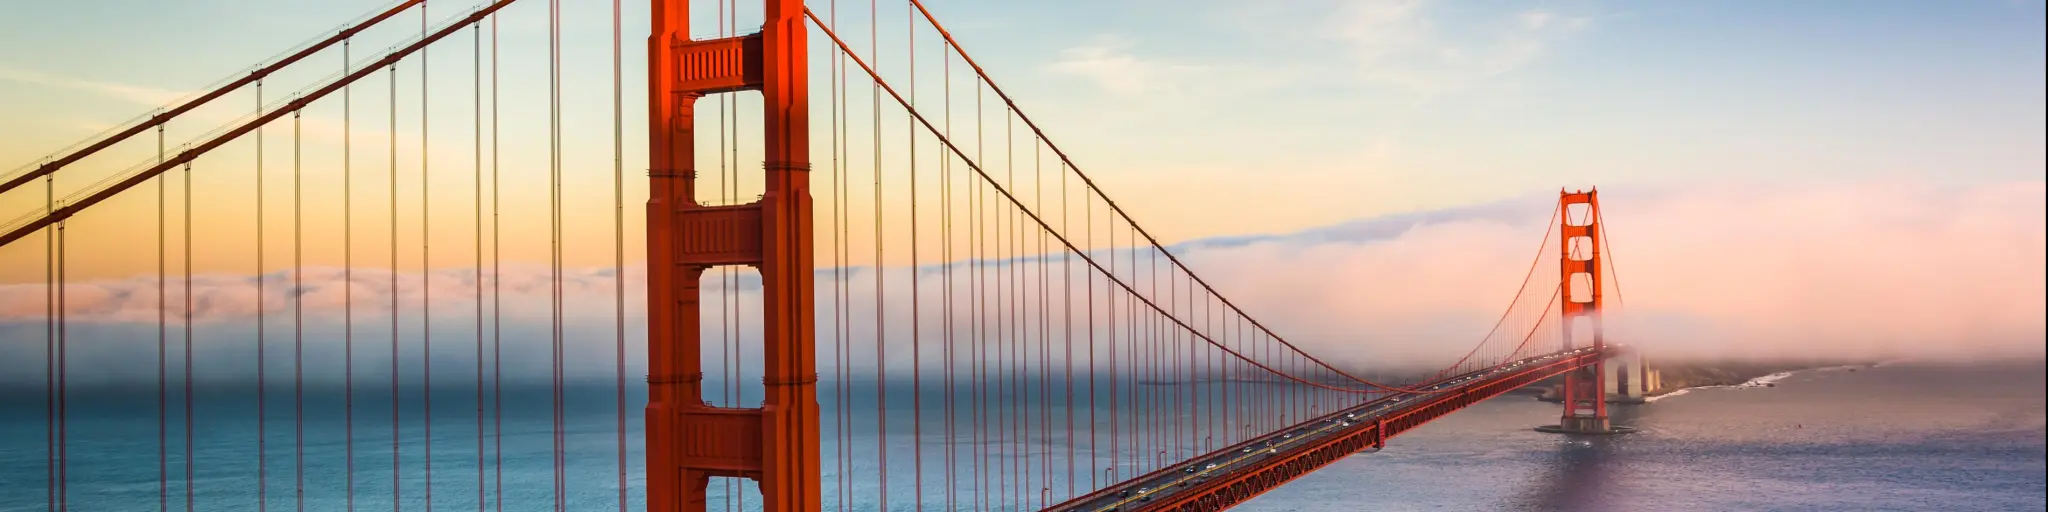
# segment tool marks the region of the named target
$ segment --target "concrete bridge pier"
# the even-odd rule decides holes
[[[1662,388],[1660,373],[1650,366],[1645,357],[1639,351],[1628,350],[1606,360],[1605,366],[1605,386],[1604,393],[1607,401],[1611,403],[1641,404],[1646,402],[1649,394]]]
[[[1623,350],[1606,360],[1602,366],[1603,393],[1605,402],[1611,404],[1645,404],[1648,397],[1662,389],[1661,374],[1641,353],[1634,350]],[[1564,391],[1560,385],[1553,385],[1543,389],[1538,399],[1546,402],[1561,403]]]

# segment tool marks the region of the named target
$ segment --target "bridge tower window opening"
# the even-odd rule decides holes
[[[698,100],[694,125],[699,136],[697,152],[694,161],[698,182],[693,199],[704,206],[727,206],[753,203],[761,198],[766,189],[765,176],[761,171],[765,164],[763,139],[748,135],[761,129],[759,118],[764,108],[763,97],[758,91],[742,90],[723,94],[709,95]]]
[[[757,268],[744,265],[720,265],[703,270],[699,278],[699,289],[704,297],[699,301],[700,334],[702,341],[698,357],[705,363],[702,392],[704,403],[716,407],[738,408],[757,407],[763,398],[762,371],[753,364],[762,355],[758,347],[764,327],[762,318],[761,275]]]
[[[1588,202],[1568,202],[1563,205],[1564,211],[1562,218],[1563,225],[1577,227],[1591,226],[1595,221],[1594,207]]]
[[[1566,287],[1570,294],[1566,296],[1568,301],[1575,304],[1591,304],[1593,300],[1593,292],[1594,278],[1591,272],[1574,272],[1567,278],[1570,285]],[[1586,344],[1577,344],[1573,346],[1590,346]]]
[[[1594,243],[1594,238],[1587,236],[1569,237],[1566,241],[1567,252],[1565,257],[1567,261],[1588,261],[1592,256],[1592,247]]]

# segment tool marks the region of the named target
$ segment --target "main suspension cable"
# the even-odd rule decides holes
[[[378,24],[408,9],[415,4],[422,4],[425,0],[407,0],[352,26],[345,27],[337,33],[266,66],[262,67],[193,99],[157,113],[117,133],[78,150],[51,160],[31,171],[14,177],[0,184],[0,195],[38,178],[49,176],[59,169],[152,128],[157,128],[161,139],[162,128],[172,119],[215,99],[253,83],[258,84],[270,74],[329,47],[338,42],[345,44],[353,35]]]
[[[1050,225],[1035,213],[1028,210],[1017,197],[987,174],[980,165],[969,159],[943,134],[926,119],[914,110],[910,110],[909,115],[918,122],[963,160],[1023,215],[1027,216],[1043,230],[1052,231]],[[875,69],[858,56],[851,53],[850,47],[826,26],[816,14],[806,9],[806,15],[829,36],[848,56],[874,79],[876,85],[896,99],[898,103],[908,109],[910,104],[889,85],[881,80]],[[1237,357],[1246,359],[1253,366],[1302,384],[1334,391],[1362,393],[1367,391],[1333,387],[1299,378],[1260,362],[1251,360],[1248,356],[1230,349],[1204,334],[1196,333],[1206,342]],[[1111,281],[1123,288],[1137,300],[1156,313],[1164,315],[1182,329],[1193,331],[1192,327],[1180,319],[1171,317],[1161,306],[1148,297],[1140,296],[1130,284],[1115,276],[1110,276]],[[1062,235],[1055,235],[1066,249],[1079,254],[1078,248]],[[1080,255],[1101,273],[1107,271],[1090,256]]]
[[[1174,266],[1186,273],[1208,293],[1215,296],[1235,313],[1243,316],[1258,329],[1282,345],[1312,362],[1348,379],[1368,386],[1409,393],[1431,392],[1425,389],[1384,384],[1355,376],[1308,354],[1275,333],[1219,293],[1161,245],[1154,236],[1136,224],[1135,220],[1112,200],[1072,160],[1066,153],[1053,144],[1040,127],[1025,115],[1010,96],[1003,92],[983,68],[968,55],[953,36],[937,20],[920,0],[909,0],[934,28],[991,89],[1032,132],[1052,150],[1067,167],[1071,168],[1087,187],[1103,200],[1113,213],[1121,216]]]

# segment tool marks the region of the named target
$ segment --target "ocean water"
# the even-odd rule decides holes
[[[1570,438],[1533,432],[1529,427],[1554,421],[1558,406],[1515,395],[1483,403],[1398,438],[1380,453],[1356,455],[1243,504],[1241,511],[1437,510],[1680,511],[1817,510],[2042,510],[2048,495],[2043,363],[2001,365],[1888,365],[1875,368],[1813,370],[1772,377],[1772,385],[1698,389],[1643,405],[1613,407],[1615,422],[1641,428],[1638,434],[1601,438]],[[888,488],[886,510],[915,510],[920,496],[913,471],[923,471],[922,506],[931,509],[1036,509],[1046,495],[1065,496],[1070,460],[1077,489],[1151,467],[1152,459],[1191,455],[1195,446],[1103,446],[1066,455],[1063,424],[1035,431],[1019,418],[1005,418],[1031,433],[988,442],[963,429],[947,444],[943,411],[924,410],[921,444],[912,444],[901,389],[890,391],[891,413],[882,417],[858,394],[845,428],[829,401],[825,419],[825,509],[883,511],[880,489]],[[509,389],[501,419],[485,414],[481,466],[475,392],[451,389],[434,393],[432,509],[552,510],[555,505],[552,408],[544,389]],[[156,390],[107,388],[72,390],[67,413],[65,493],[72,511],[187,510],[182,407],[173,386],[163,479],[160,475]],[[297,457],[290,387],[272,387],[263,424],[264,504],[269,510],[296,510],[295,469],[304,467],[304,510],[348,510],[347,423],[341,420],[343,394],[321,388],[305,396],[303,463]],[[396,478],[394,482],[390,390],[357,390],[354,425],[354,510],[428,509],[423,395],[416,390],[400,392]],[[192,510],[258,510],[258,470],[255,400],[246,389],[200,389],[194,402]],[[585,385],[563,397],[567,510],[619,510],[619,423],[612,388]],[[47,443],[41,391],[13,389],[0,406],[0,511],[48,511]],[[644,398],[636,387],[627,394],[625,496],[628,511],[642,508],[638,405]],[[750,483],[714,479],[709,510],[755,510],[761,501]],[[974,472],[979,467],[1009,467],[1001,474]]]
[[[1775,385],[1696,389],[1644,405],[1611,407],[1615,423],[1640,427],[1640,433],[1616,437],[1572,438],[1531,432],[1526,426],[1555,417],[1557,405],[1512,397],[1488,401],[1396,439],[1378,454],[1354,456],[1244,504],[1239,511],[1455,510],[1554,511],[2043,511],[2048,470],[2044,470],[2044,366],[2038,362],[2010,365],[1887,365],[1876,368],[1810,370],[1766,379]]]

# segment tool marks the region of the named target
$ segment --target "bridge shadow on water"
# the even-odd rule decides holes
[[[1548,462],[1549,467],[1531,486],[1527,492],[1520,493],[1527,500],[1509,504],[1508,510],[1535,512],[1541,511],[1600,512],[1628,510],[1617,498],[1622,494],[1618,469],[1625,445],[1638,433],[1619,435],[1561,435],[1556,452]],[[1633,426],[1644,410],[1636,405],[1609,405],[1610,423],[1619,426]]]

